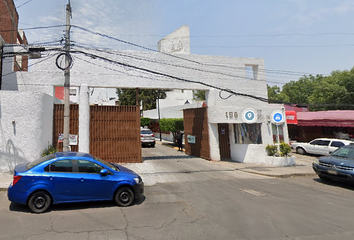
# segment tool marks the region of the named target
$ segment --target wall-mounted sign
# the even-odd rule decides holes
[[[271,115],[271,122],[274,124],[283,124],[285,120],[284,114],[280,111],[273,111]]]
[[[195,144],[196,137],[193,135],[187,135],[187,139],[188,143],[192,143]]]
[[[256,112],[253,108],[248,108],[244,110],[243,110],[242,114],[242,118],[245,123],[255,123],[257,121],[257,117]]]
[[[69,134],[69,145],[78,145],[77,138],[78,140],[78,135]],[[60,133],[58,137],[58,142],[63,142],[63,135],[65,134],[61,133]]]

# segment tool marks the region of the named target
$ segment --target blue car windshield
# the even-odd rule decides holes
[[[337,157],[345,158],[349,158],[354,160],[354,148],[350,147],[344,147],[340,148],[333,152],[331,155]]]

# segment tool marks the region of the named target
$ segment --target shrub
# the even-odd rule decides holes
[[[44,156],[49,155],[53,153],[57,152],[57,148],[56,148],[52,145],[48,143],[48,147],[45,149],[43,151],[41,156],[43,157]]]
[[[269,145],[269,143],[266,147],[267,155],[270,156],[275,156],[277,153],[277,146],[275,145]]]
[[[148,126],[149,126],[150,122],[150,118],[142,117],[141,118],[141,127]]]
[[[291,151],[291,149],[290,145],[282,141],[280,144],[280,155],[283,156],[288,156]]]

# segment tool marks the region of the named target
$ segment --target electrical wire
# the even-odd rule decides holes
[[[33,0],[28,0],[28,1],[16,7],[16,9],[18,9],[23,6],[27,4]]]
[[[73,51],[73,53],[80,53],[92,58],[98,58],[108,62],[114,63],[122,66],[138,70],[152,74],[165,77],[175,79],[184,82],[199,84],[205,86],[219,90],[221,90],[237,96],[241,96],[250,98],[258,100],[265,102],[269,102],[267,98],[259,97],[253,95],[241,93],[238,93],[229,89],[226,89],[213,85],[199,81],[192,80],[179,77],[164,73],[159,72],[141,67],[131,65],[131,64],[124,63],[106,58],[96,55],[89,53],[88,53],[81,51]]]

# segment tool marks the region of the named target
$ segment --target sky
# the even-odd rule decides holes
[[[265,62],[266,80],[269,85],[281,86],[290,81],[297,81],[302,75],[317,74],[329,75],[334,70],[350,70],[354,63],[354,1],[348,0],[169,0],[71,0],[72,10],[71,24],[99,33],[145,47],[157,51],[157,42],[183,25],[188,25],[190,29],[192,54],[238,57],[248,57],[263,58]],[[68,0],[14,0],[19,16],[19,28],[24,29],[29,43],[38,43],[58,41],[64,36],[64,27],[53,28],[48,26],[65,25],[65,11]],[[139,48],[73,28],[71,32],[71,39],[75,44],[97,48],[148,51],[143,48]],[[50,27],[39,29],[30,29],[37,27]]]

